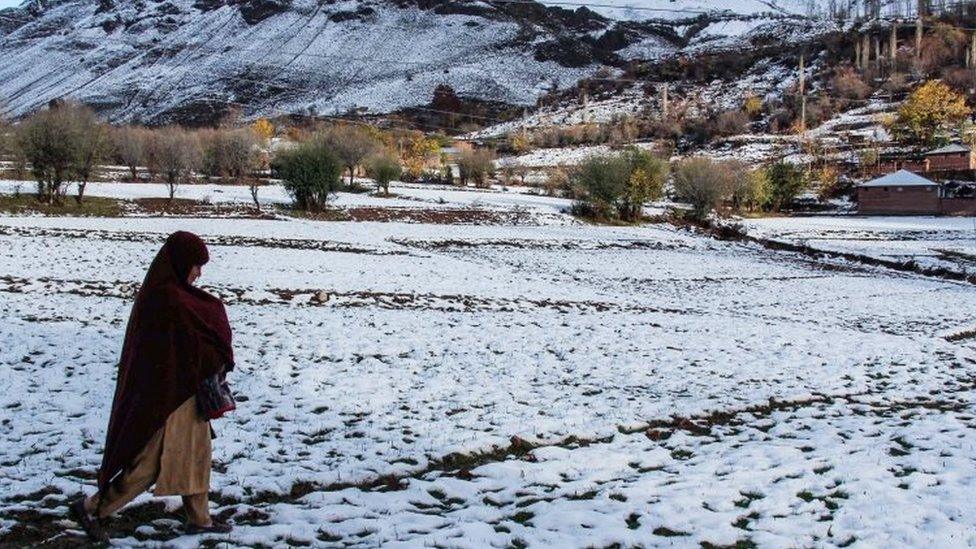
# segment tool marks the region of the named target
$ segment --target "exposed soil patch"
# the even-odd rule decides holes
[[[461,294],[426,294],[358,291],[337,292],[328,290],[275,288],[263,289],[257,295],[247,288],[204,287],[230,305],[267,305],[284,304],[320,307],[351,308],[371,307],[395,310],[418,310],[473,313],[478,312],[519,312],[543,308],[565,313],[629,312],[639,314],[656,313],[690,315],[689,309],[675,309],[597,301],[580,300],[526,299],[494,298]],[[134,282],[69,279],[58,279],[43,277],[32,279],[0,275],[0,292],[21,293],[44,292],[127,299],[134,296],[140,284]]]
[[[276,214],[272,211],[257,208],[250,204],[236,203],[212,203],[189,199],[175,198],[171,200],[164,198],[140,198],[132,201],[120,201],[125,215],[136,216],[206,217],[258,219],[277,219]]]
[[[390,222],[451,225],[538,225],[539,214],[521,210],[496,210],[472,208],[442,208],[362,206],[358,207],[330,208],[322,212],[313,213],[305,212],[289,212],[299,216],[312,219],[330,221],[375,222]]]
[[[400,238],[394,238],[389,241],[406,246],[426,250],[437,250],[483,248],[498,248],[544,250],[606,250],[610,249],[631,250],[668,250],[691,249],[686,245],[674,242],[663,242],[656,240],[625,240],[603,241],[581,240],[548,240],[526,239],[469,239],[465,240],[451,239],[439,240]]]
[[[287,207],[274,205],[257,208],[252,204],[232,202],[211,202],[182,198],[139,198],[131,200],[97,197],[89,197],[80,205],[69,196],[62,205],[49,205],[38,202],[33,195],[24,194],[17,196],[0,196],[0,213],[23,215],[103,217],[170,217],[256,219],[272,220],[290,216],[323,221],[366,222],[390,222],[447,225],[537,225],[546,217],[558,218],[559,214],[546,214],[518,208],[508,209],[494,209],[463,207],[438,207],[334,206],[319,212],[298,211]]]
[[[164,198],[142,198],[131,200],[90,196],[85,198],[80,204],[71,196],[65,198],[62,204],[46,204],[37,200],[33,194],[22,194],[17,196],[0,195],[0,213],[23,215],[99,217],[154,217],[158,216],[175,217],[207,217],[258,219],[277,219],[274,210],[258,209],[249,204],[239,203],[211,203],[197,200],[178,198],[171,200]]]
[[[340,242],[308,239],[265,238],[231,235],[202,236],[208,245],[223,246],[257,247],[283,249],[315,250],[320,251],[376,255],[410,255],[408,251],[391,249],[387,250],[357,246]],[[88,230],[30,227],[0,226],[0,236],[79,238],[112,241],[163,243],[168,235],[162,233],[129,231],[112,231],[93,229]]]

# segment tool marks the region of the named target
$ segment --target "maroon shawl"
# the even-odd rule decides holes
[[[198,236],[186,231],[171,234],[154,259],[139,291],[129,319],[119,365],[116,388],[98,482],[100,490],[105,490],[111,481],[129,465],[157,431],[163,427],[168,416],[196,392],[202,380],[224,368],[229,371],[233,366],[230,327],[224,306],[218,298],[187,283],[187,277],[193,266],[205,264],[209,258],[206,246]]]

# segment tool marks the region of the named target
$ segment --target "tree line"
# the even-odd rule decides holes
[[[559,183],[574,200],[572,208],[574,214],[604,222],[624,221],[629,222],[642,220],[644,204],[663,199],[665,195],[691,206],[690,216],[697,221],[704,221],[713,211],[726,207],[735,212],[778,211],[789,208],[798,195],[811,182],[811,173],[796,165],[783,161],[753,169],[741,162],[732,160],[716,160],[702,155],[671,162],[639,148],[630,147],[617,153],[590,156],[568,172],[556,171]]]
[[[15,172],[34,175],[39,199],[48,204],[61,204],[67,197],[71,183],[77,183],[76,202],[83,203],[87,185],[106,164],[113,164],[125,169],[131,181],[151,181],[165,183],[172,201],[179,186],[201,178],[248,186],[257,207],[259,187],[270,177],[282,177],[298,203],[311,208],[322,207],[329,195],[341,188],[356,190],[356,174],[364,173],[374,179],[380,191],[388,195],[390,181],[401,178],[414,180],[426,177],[444,178],[443,159],[440,152],[444,139],[411,130],[385,130],[370,126],[339,123],[286,128],[280,132],[270,121],[262,118],[246,126],[191,129],[175,126],[156,128],[132,125],[116,126],[101,121],[89,107],[77,103],[57,101],[15,124],[0,126],[0,155],[12,159]],[[307,186],[311,173],[318,174],[314,185],[302,191],[298,187]],[[283,138],[271,142],[281,132]]]

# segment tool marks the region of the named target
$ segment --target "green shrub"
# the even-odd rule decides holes
[[[399,161],[394,155],[386,153],[387,154],[377,154],[371,157],[367,161],[367,174],[374,179],[379,189],[383,190],[385,195],[389,195],[389,186],[390,182],[400,177],[402,172],[401,166]]]
[[[631,148],[623,153],[629,165],[630,172],[623,197],[618,207],[621,217],[626,220],[638,220],[642,217],[643,207],[646,202],[660,199],[670,171],[668,163],[646,151],[635,148]]]
[[[646,151],[635,148],[630,148],[618,154],[595,156],[585,159],[572,173],[570,179],[575,200],[573,208],[575,214],[602,220],[620,219],[632,221],[641,219],[643,206],[646,202],[660,197],[668,174],[668,164]]]
[[[306,210],[317,211],[323,208],[332,194],[338,191],[341,185],[340,177],[344,166],[334,153],[321,141],[317,140],[301,144],[293,149],[280,152],[272,163],[272,170],[281,179],[286,190],[292,197],[296,208]]]
[[[624,194],[630,177],[630,165],[622,155],[604,155],[587,157],[578,165],[571,175],[571,183],[577,199],[573,204],[572,209],[575,215],[603,220],[611,220],[617,217],[618,202]]]
[[[768,180],[769,190],[768,207],[776,211],[788,208],[807,184],[804,172],[801,168],[785,161],[779,161],[766,168],[766,175]]]

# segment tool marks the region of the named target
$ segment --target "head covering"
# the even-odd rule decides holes
[[[223,303],[216,297],[188,283],[188,276],[193,267],[205,265],[210,258],[206,246],[197,235],[181,231],[170,235],[154,259],[138,293],[130,315],[118,369],[115,394],[98,481],[100,490],[105,490],[113,478],[123,471],[163,425],[169,415],[196,392],[202,380],[224,369],[233,368],[232,334]]]

